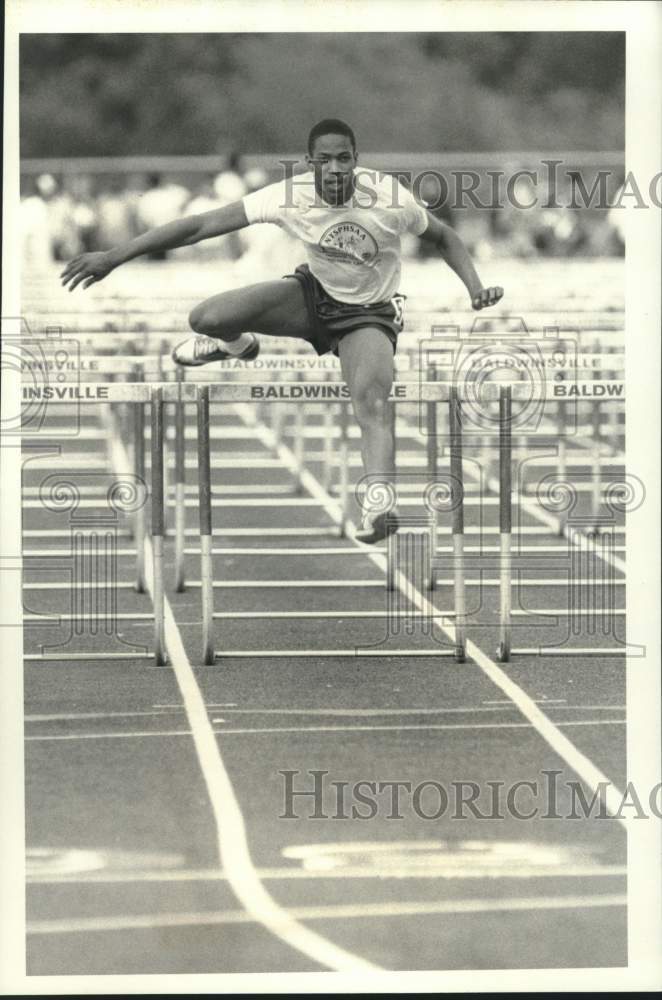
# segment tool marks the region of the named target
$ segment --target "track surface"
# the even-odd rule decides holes
[[[242,498],[292,500],[293,414],[289,411],[280,446],[274,446],[268,414],[230,407],[214,410],[213,475],[217,504],[214,518],[214,578],[232,584],[215,590],[217,663],[202,668],[194,440],[190,441],[186,592],[173,592],[173,540],[166,541],[169,667],[129,653],[151,650],[151,621],[121,618],[104,633],[75,635],[68,618],[49,624],[42,616],[72,615],[71,513],[45,510],[38,493],[45,476],[59,469],[98,494],[129,442],[120,432],[109,455],[106,422],[98,408],[54,408],[24,458],[24,597],[26,616],[25,653],[62,649],[62,659],[25,661],[29,974],[281,972],[374,966],[395,970],[605,967],[626,965],[625,833],[618,819],[572,818],[571,781],[589,798],[601,777],[621,788],[625,781],[625,656],[521,656],[497,666],[498,600],[496,553],[482,549],[468,560],[471,655],[464,665],[443,654],[452,646],[448,634],[402,617],[400,631],[355,613],[387,609],[383,558],[338,537],[336,494],[323,488],[321,408],[306,410],[306,475],[296,505],[242,505]],[[128,268],[86,296],[64,297],[52,280],[34,278],[25,291],[26,313],[35,334],[61,317],[66,336],[111,318],[116,330],[140,322],[146,331],[184,329],[189,305],[220,287],[210,267],[179,263]],[[615,640],[578,614],[573,635],[554,612],[579,598],[568,582],[572,547],[545,529],[532,504],[517,507],[515,557],[524,574],[512,597],[515,609],[549,614],[515,618],[514,646],[614,647]],[[558,326],[569,315],[587,345],[622,346],[621,263],[604,261],[573,264],[576,289],[564,287],[566,271],[556,264],[508,263],[511,308]],[[453,321],[464,307],[454,284],[441,288],[430,266],[409,264],[405,282],[411,310]],[[118,611],[150,615],[151,598],[132,589],[134,561],[126,518],[110,527],[117,538]],[[486,489],[487,502],[467,506],[467,546],[496,546],[498,509]],[[414,412],[398,417],[398,451],[403,466],[426,455]],[[452,612],[451,556],[440,553],[436,609]],[[612,554],[616,609],[625,608],[623,550]],[[514,804],[523,814],[538,807],[537,818],[516,818],[505,797],[517,781],[537,784],[520,787]],[[571,476],[589,473],[587,451],[573,443]],[[580,563],[585,578],[600,578],[605,560],[589,554]],[[457,802],[460,781],[477,785],[476,810]],[[280,613],[346,611],[340,618],[279,618]],[[476,451],[473,487],[494,478]],[[103,661],[70,657],[93,649],[130,657]],[[536,472],[525,462],[521,485],[535,488]],[[286,656],[234,656],[251,650],[290,651]],[[316,655],[315,651],[367,651],[377,655]],[[287,800],[287,784],[314,794]],[[556,817],[546,791],[553,780],[557,786]],[[396,810],[389,782],[404,782]],[[274,585],[239,587],[237,580],[274,581]],[[468,489],[472,490],[472,451],[466,452]],[[313,549],[311,555],[250,550]],[[618,478],[618,453],[603,473]],[[439,784],[450,798],[441,813]],[[60,446],[60,457],[48,456],[48,444]]]

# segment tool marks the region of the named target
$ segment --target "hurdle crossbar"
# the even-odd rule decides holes
[[[196,403],[196,385],[184,383],[180,386],[171,382],[144,383],[82,382],[77,384],[35,385],[22,385],[22,402],[95,404],[106,402],[150,402],[153,392],[160,391],[162,402],[178,402],[180,391],[182,401]],[[342,382],[297,382],[273,381],[258,383],[215,382],[206,386],[210,403],[242,403],[255,402],[324,403],[351,400],[349,388]],[[563,399],[591,402],[613,398],[623,401],[625,397],[625,382],[616,380],[595,380],[576,382],[546,381],[536,388],[525,382],[515,382],[512,386],[512,399],[528,402],[534,399]],[[449,402],[451,385],[443,382],[395,382],[391,392],[391,399],[396,402]],[[486,402],[499,400],[500,383],[483,383],[480,388],[480,400]],[[475,399],[475,388],[470,384],[455,386],[459,399]]]

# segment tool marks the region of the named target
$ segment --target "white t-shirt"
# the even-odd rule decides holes
[[[400,235],[406,232],[422,235],[428,224],[427,212],[394,176],[383,176],[379,172],[357,167],[355,174],[358,185],[349,203],[339,206],[327,205],[315,191],[313,171],[268,186],[242,198],[249,224],[273,222],[303,242],[310,270],[330,295],[339,301],[360,304],[375,303],[390,299],[398,290],[401,270]]]

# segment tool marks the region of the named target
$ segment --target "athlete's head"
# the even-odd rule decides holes
[[[326,202],[333,205],[345,203],[351,197],[354,187],[354,171],[358,158],[354,133],[350,126],[342,120],[329,118],[318,122],[309,132],[307,162],[315,169],[315,184],[317,192]]]

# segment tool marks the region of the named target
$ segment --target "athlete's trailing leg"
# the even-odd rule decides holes
[[[394,359],[391,341],[382,329],[375,327],[364,327],[347,334],[340,340],[338,349],[343,377],[350,390],[353,409],[361,432],[361,451],[365,473],[372,485],[384,484],[386,495],[394,485],[395,477],[393,427],[391,418],[389,397],[394,377]],[[395,511],[373,512],[366,510],[361,528],[357,534],[359,540],[372,543],[382,539],[397,526]]]

